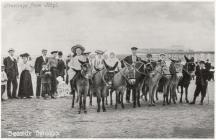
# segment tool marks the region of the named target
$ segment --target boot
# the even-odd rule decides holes
[[[196,100],[196,99],[195,95],[192,102],[189,103],[191,104],[195,104]]]

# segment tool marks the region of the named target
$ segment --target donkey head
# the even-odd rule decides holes
[[[108,85],[112,85],[112,83],[115,73],[115,69],[117,68],[118,64],[118,63],[117,61],[113,67],[109,66],[104,60],[104,65],[106,69],[106,74],[105,72],[104,78],[108,84]]]
[[[89,79],[93,78],[92,77],[92,69],[90,65],[88,60],[85,62],[78,60],[81,65],[81,75],[86,78]]]
[[[169,69],[171,74],[176,74],[177,72],[180,77],[182,73],[181,74],[183,67],[182,63],[181,65],[181,60],[180,59],[176,60],[174,60],[170,58],[171,62],[170,67]]]
[[[189,59],[185,56],[184,55],[186,62],[185,66],[187,71],[190,73],[192,73],[195,69],[194,57],[193,57],[190,59]]]

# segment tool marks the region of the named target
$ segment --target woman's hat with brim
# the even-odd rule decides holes
[[[160,53],[160,56],[166,56],[165,53]]]
[[[58,53],[58,51],[52,51],[51,54]]]
[[[24,53],[19,56],[23,57],[29,57],[30,55],[28,53]]]
[[[12,51],[16,51],[12,48],[9,48],[8,52]]]
[[[74,53],[76,53],[76,49],[79,48],[82,50],[83,53],[85,50],[86,49],[82,46],[78,44],[74,46],[71,48],[71,51]]]
[[[94,52],[97,54],[102,54],[100,55],[104,54],[104,51],[98,50],[97,50]]]

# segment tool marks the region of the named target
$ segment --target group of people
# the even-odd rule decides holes
[[[51,51],[51,57],[47,57],[47,50],[43,49],[42,51],[42,55],[36,58],[35,65],[33,66],[28,63],[29,58],[30,54],[26,53],[20,55],[23,61],[20,67],[21,69],[20,79],[18,70],[17,61],[14,57],[14,49],[8,49],[9,56],[4,59],[2,67],[1,81],[2,95],[5,91],[7,86],[7,95],[9,99],[28,98],[32,98],[33,94],[33,89],[31,75],[30,73],[33,68],[35,69],[35,73],[37,77],[36,88],[36,97],[38,98],[42,97],[46,99],[49,98],[56,99],[58,81],[57,78],[61,77],[66,83],[71,85],[72,90],[74,85],[73,83],[76,77],[76,73],[81,70],[81,65],[80,61],[85,62],[89,62],[92,67],[93,73],[103,69],[105,60],[106,64],[112,67],[118,62],[118,66],[117,66],[115,71],[118,71],[124,66],[116,56],[114,52],[111,52],[108,57],[104,55],[104,51],[99,50],[95,50],[96,56],[90,55],[91,52],[87,52],[83,46],[79,45],[76,45],[71,48],[72,55],[68,56],[66,61],[63,60],[63,53],[60,51]],[[206,83],[208,79],[205,78],[205,72],[209,70],[209,63],[203,62],[205,61],[201,61],[197,64],[197,68],[195,73],[196,77],[196,83],[199,88],[195,91],[194,99],[192,103],[195,103],[195,97],[201,92],[205,91],[201,90],[207,87],[202,88],[200,91],[200,85],[203,85],[203,80],[198,80],[203,78]],[[133,64],[137,62],[137,61],[141,61],[145,63],[150,63],[154,62],[151,54],[147,54],[147,60],[143,61],[140,57],[137,56],[137,47],[132,47],[131,50],[132,54],[128,56],[123,59],[126,63]],[[166,54],[162,53],[159,58],[158,63],[159,61],[162,65],[166,65]],[[128,89],[126,96],[126,99],[129,103],[130,95]],[[20,80],[19,84],[18,97],[17,94],[17,89],[18,85],[17,81],[18,77]],[[11,92],[11,83],[13,87],[12,94]]]

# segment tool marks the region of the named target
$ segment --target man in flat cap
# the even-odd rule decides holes
[[[200,105],[203,105],[204,97],[205,99],[208,84],[208,80],[207,82],[209,76],[209,72],[205,67],[205,63],[204,61],[200,61],[198,66],[197,67],[195,72],[196,78],[196,88],[194,93],[194,97],[192,102],[189,104],[195,104],[196,100],[196,99],[199,95],[201,92],[201,98]]]
[[[137,52],[138,48],[136,47],[132,47],[131,49],[132,55],[130,55],[126,57],[122,60],[122,67],[124,67],[124,65],[123,61],[124,61],[132,65],[133,63],[134,65],[137,61],[141,61],[141,58],[137,56]],[[127,88],[126,95],[126,100],[129,104],[130,100],[130,88]]]
[[[48,61],[47,55],[47,51],[46,49],[42,49],[42,55],[36,58],[35,65],[35,71],[37,78],[36,93],[36,97],[39,98],[40,98],[41,94],[40,90],[41,92],[41,83],[40,72],[42,69],[42,65],[43,63],[47,63]]]
[[[56,80],[58,72],[57,68],[58,62],[57,55],[58,51],[53,51],[51,52],[52,56],[52,57],[48,59],[48,66],[50,70],[51,74],[51,93],[50,91],[51,95],[51,98],[55,99],[55,93],[57,93],[57,78]]]
[[[11,48],[8,50],[9,56],[4,59],[3,62],[5,66],[5,71],[7,75],[8,79],[7,84],[7,94],[9,99],[15,98],[18,99],[18,97],[16,95],[18,83],[17,84],[17,79],[19,74],[18,72],[17,61],[14,57],[14,51],[15,53],[14,49]],[[11,93],[11,82],[13,87],[12,94],[11,96]]]

